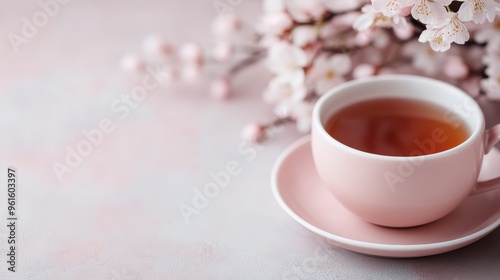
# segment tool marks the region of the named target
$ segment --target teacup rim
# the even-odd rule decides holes
[[[348,81],[334,87],[323,94],[318,100],[314,106],[312,116],[312,129],[318,129],[321,136],[326,138],[328,142],[340,147],[345,150],[359,155],[376,159],[396,160],[398,161],[416,159],[429,159],[441,157],[455,153],[466,148],[474,143],[476,139],[482,135],[485,129],[485,120],[478,103],[468,94],[461,89],[449,83],[439,80],[422,76],[403,74],[386,74],[388,75],[375,76]],[[370,153],[353,148],[337,140],[328,134],[321,122],[321,110],[324,103],[328,100],[336,93],[356,85],[364,84],[383,81],[384,80],[394,81],[413,80],[411,81],[420,80],[428,83],[432,83],[446,87],[477,105],[479,110],[474,112],[478,117],[479,122],[470,133],[469,137],[465,141],[454,147],[443,151],[430,154],[411,156],[393,156]]]

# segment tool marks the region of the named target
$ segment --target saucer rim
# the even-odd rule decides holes
[[[271,175],[271,183],[273,195],[282,209],[298,223],[307,229],[320,236],[336,242],[342,244],[357,248],[381,250],[387,252],[416,252],[450,248],[455,246],[466,245],[475,241],[491,232],[500,225],[500,217],[489,225],[480,230],[462,237],[440,242],[416,244],[388,244],[363,241],[340,236],[321,229],[308,222],[293,211],[284,200],[279,190],[278,183],[278,174],[285,160],[294,152],[299,148],[304,145],[311,142],[311,135],[307,135],[295,141],[282,152],[274,163]]]

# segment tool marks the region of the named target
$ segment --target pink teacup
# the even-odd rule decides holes
[[[495,189],[500,187],[500,178],[484,182],[477,182],[484,155],[500,140],[500,124],[485,131],[483,114],[478,104],[468,95],[458,88],[443,82],[427,78],[407,75],[387,75],[348,82],[334,88],[321,97],[316,104],[313,112],[312,129],[312,149],[317,171],[327,187],[337,200],[353,213],[368,222],[379,225],[394,227],[406,227],[422,225],[440,219],[454,210],[470,195]],[[420,156],[408,157],[378,155],[357,150],[341,143],[329,135],[324,127],[329,117],[341,109],[356,102],[387,97],[415,99],[434,103],[444,108],[443,116],[444,120],[451,121],[449,112],[455,112],[467,126],[470,132],[469,138],[457,146],[442,152]]]

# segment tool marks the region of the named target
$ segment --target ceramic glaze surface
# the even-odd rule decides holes
[[[396,229],[378,226],[365,222],[345,208],[327,189],[314,168],[312,154],[310,137],[305,137],[294,144],[281,156],[274,169],[273,186],[274,194],[282,208],[294,219],[303,226],[339,247],[366,254],[389,257],[415,257],[433,255],[453,250],[467,245],[483,237],[500,225],[500,191],[493,191],[469,197],[455,210],[445,217],[435,222],[418,227]],[[500,163],[500,154],[499,150],[494,150],[486,159],[482,177],[491,177],[500,175],[500,170],[494,168]]]
[[[395,227],[405,227],[421,225],[434,221],[448,214],[458,206],[474,189],[482,162],[484,148],[484,119],[479,106],[468,96],[457,88],[431,79],[401,75],[395,75],[350,82],[334,89],[324,95],[317,103],[313,114],[312,145],[314,160],[318,173],[327,187],[342,205],[366,221],[380,225]],[[376,155],[356,150],[337,141],[325,132],[324,125],[331,114],[343,106],[357,101],[383,97],[409,98],[432,102],[443,107],[443,118],[447,117],[446,110],[457,113],[469,127],[471,136],[460,145],[445,151],[429,155],[413,157],[396,157]],[[432,149],[434,139],[414,139],[423,142],[422,149]],[[463,107],[463,111],[454,111],[457,104]]]

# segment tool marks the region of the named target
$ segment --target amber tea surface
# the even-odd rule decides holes
[[[456,115],[451,118],[449,114],[455,114],[439,106],[431,103],[411,99],[389,98],[380,98],[361,102],[350,105],[335,113],[327,122],[325,126],[326,131],[334,138],[340,142],[355,149],[370,153],[391,156],[409,156],[424,155],[441,152],[459,145],[469,137],[469,132],[466,124],[461,121],[451,123],[450,119],[461,119]]]

